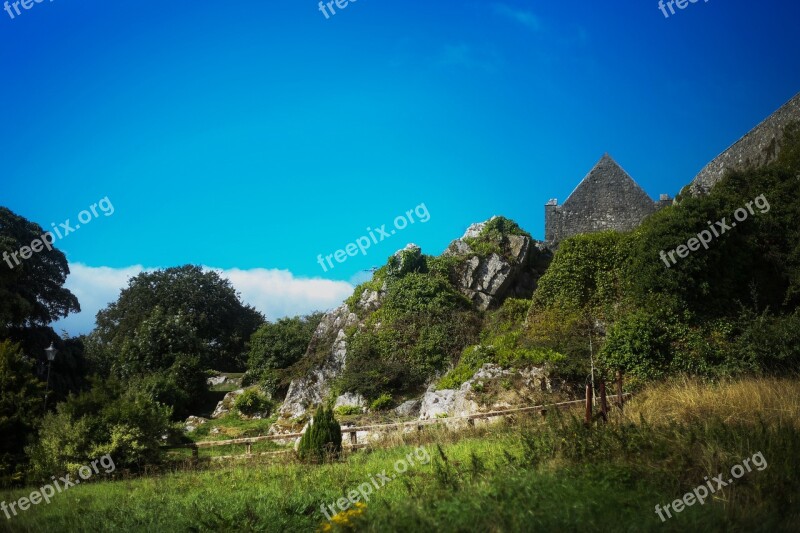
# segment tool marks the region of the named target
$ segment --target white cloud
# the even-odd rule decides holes
[[[337,307],[353,293],[354,286],[347,282],[326,280],[321,278],[296,278],[289,270],[255,269],[247,270],[233,269],[227,270],[213,269],[230,280],[236,290],[240,292],[242,301],[253,306],[271,320],[282,317],[308,313],[317,310],[325,311]]]
[[[269,320],[337,307],[341,302],[352,294],[354,286],[348,282],[327,280],[319,278],[297,278],[290,271],[270,269],[253,269],[249,270],[233,269],[226,270],[204,267],[230,280],[235,289],[240,292],[242,301],[262,312]],[[64,286],[76,294],[83,311],[51,324],[58,333],[62,328],[72,335],[87,333],[93,329],[96,313],[118,298],[121,290],[126,287],[130,278],[147,269],[139,265],[117,269],[106,267],[94,267],[76,263],[70,265],[70,274]]]
[[[511,19],[525,26],[529,29],[534,31],[538,31],[542,29],[542,25],[538,16],[531,12],[514,8],[505,4],[499,3],[494,4],[494,9],[496,13]]]
[[[57,334],[64,328],[71,336],[90,332],[94,327],[95,317],[98,311],[117,299],[122,288],[126,287],[129,279],[137,275],[145,269],[140,265],[117,269],[108,267],[92,267],[79,263],[70,263],[70,273],[64,286],[77,297],[82,309],[81,313],[73,314],[52,324]]]

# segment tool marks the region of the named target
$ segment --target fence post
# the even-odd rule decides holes
[[[607,401],[605,381],[601,378],[599,385],[600,401],[600,412],[603,422],[606,423],[607,421],[608,406]]]
[[[191,455],[192,455],[191,459],[192,463],[196,464],[198,462],[199,456],[199,449],[197,446],[193,446],[191,450]]]
[[[249,441],[247,444],[246,442],[246,455],[251,455],[251,451],[252,445]]]
[[[585,411],[585,424],[590,425],[592,421],[592,385],[589,383],[587,383],[586,388]]]
[[[357,433],[356,431],[352,431],[351,433],[350,431],[350,438],[351,446],[355,447],[357,444]]]
[[[623,380],[621,371],[618,370],[616,373],[616,381],[617,403],[619,408],[622,409],[623,407],[623,392],[622,383],[623,385],[622,379]]]

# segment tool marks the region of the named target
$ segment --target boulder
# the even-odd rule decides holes
[[[334,404],[334,409],[341,407],[357,407],[362,409],[362,411],[368,407],[368,402],[363,396],[357,393],[345,393],[337,397]]]
[[[186,432],[192,432],[196,430],[200,426],[208,422],[208,419],[202,417],[194,416],[189,416],[184,423],[184,428]]]
[[[233,408],[237,397],[244,393],[244,389],[237,389],[239,390],[232,391],[226,394],[222,401],[219,402],[210,418],[214,419],[220,418],[229,413]]]
[[[416,416],[419,414],[421,406],[421,399],[413,399],[404,402],[400,405],[394,409],[395,414],[401,417],[411,417]]]

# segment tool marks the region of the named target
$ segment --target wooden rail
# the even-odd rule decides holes
[[[537,412],[544,416],[549,409],[566,409],[584,404],[585,400],[575,400],[550,404],[543,404],[534,406],[469,414],[457,417],[451,417],[354,427],[346,427],[341,429],[342,435],[350,434],[349,449],[357,449],[366,446],[366,444],[357,442],[357,433],[367,431],[383,431],[408,427],[416,427],[419,431],[425,426],[447,423],[456,420],[465,420],[470,425],[474,425],[474,420],[485,419],[516,414]],[[253,456],[251,448],[253,443],[300,438],[304,433],[290,433],[216,441],[207,441],[164,446],[160,447],[165,450],[178,449],[191,449],[193,458],[198,458],[198,449],[240,444],[246,445],[246,454],[237,456],[223,456],[211,457],[216,460],[238,457],[249,457]],[[256,455],[262,456],[269,455],[279,455],[289,453],[293,450],[282,450],[270,452],[263,452]],[[617,397],[623,399],[630,397],[630,392]]]

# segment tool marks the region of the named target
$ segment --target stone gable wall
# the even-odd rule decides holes
[[[606,230],[629,231],[638,226],[643,219],[657,210],[656,203],[611,159],[605,156],[561,206],[551,203],[545,206],[545,241],[554,245],[564,239],[578,234],[598,232]]]

